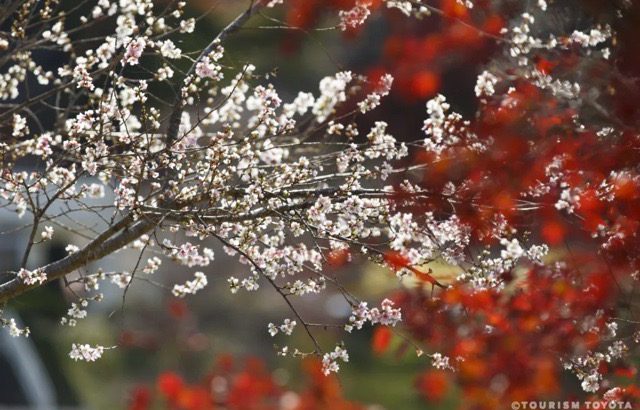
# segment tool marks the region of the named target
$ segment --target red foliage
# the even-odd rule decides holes
[[[346,400],[343,396],[339,381],[335,376],[325,376],[322,371],[322,364],[316,360],[306,360],[303,365],[304,370],[309,380],[308,384],[300,394],[300,403],[294,408],[297,410],[316,410],[325,409],[348,410],[363,410],[365,407],[357,403]]]
[[[326,257],[328,265],[335,268],[343,266],[351,260],[351,251],[347,248],[338,248],[340,249],[335,249],[329,252]]]
[[[166,372],[161,374],[158,378],[157,383],[157,389],[168,401],[173,402],[177,402],[180,395],[185,385],[182,377],[175,373],[171,372]]]
[[[297,394],[279,385],[261,360],[253,358],[248,359],[238,365],[231,355],[221,355],[212,371],[198,383],[188,384],[179,374],[168,371],[159,375],[156,381],[157,396],[154,398],[150,389],[144,386],[135,388],[131,394],[128,409],[133,410],[144,410],[153,408],[154,403],[162,403],[167,409],[178,410],[210,410],[217,409],[240,410],[276,410],[284,407],[297,410],[318,410],[325,409],[348,410],[361,410],[363,406],[344,399],[339,382],[335,376],[328,377],[323,374],[321,364],[316,360],[308,360],[303,363],[303,369],[308,381]]]
[[[442,83],[442,75],[450,69],[465,65],[472,65],[484,60],[495,44],[490,40],[490,35],[496,35],[504,25],[503,17],[499,14],[500,10],[493,9],[489,2],[477,2],[477,8],[483,11],[472,16],[467,9],[455,0],[430,1],[431,6],[441,7],[445,18],[429,20],[429,25],[413,23],[396,11],[385,13],[385,29],[391,31],[382,44],[382,57],[370,71],[391,73],[396,79],[393,92],[405,100],[416,101],[431,97],[440,90]],[[309,28],[314,26],[325,13],[335,15],[338,10],[347,10],[355,5],[356,0],[290,0],[287,15],[287,22],[294,27]],[[285,40],[285,50],[294,49],[295,36],[288,36]],[[381,1],[372,1],[374,11],[380,7]],[[352,29],[345,34],[350,38],[357,32]],[[480,31],[468,26],[471,24],[481,29]]]
[[[392,334],[391,330],[387,327],[382,326],[378,326],[374,330],[372,342],[372,347],[373,351],[377,354],[381,354],[387,351],[389,347],[392,338]]]
[[[428,273],[421,271],[414,267],[410,265],[407,257],[398,252],[394,251],[389,251],[384,254],[384,260],[390,268],[396,271],[403,269],[407,269],[413,272],[417,278],[432,285],[444,288],[444,286]]]
[[[184,319],[189,313],[187,305],[185,301],[180,299],[171,299],[168,303],[167,310],[168,308],[169,313],[173,318],[177,320]]]
[[[419,391],[428,402],[438,402],[442,401],[448,392],[450,387],[450,376],[447,372],[440,370],[430,370],[421,375],[418,379],[416,385]]]
[[[259,359],[248,359],[245,363],[244,368],[231,379],[231,384],[226,398],[226,402],[229,407],[240,410],[243,409],[255,409],[264,408],[264,402],[274,398],[278,396],[280,392],[278,387],[273,380],[271,375],[267,370],[264,364]],[[216,375],[210,376],[210,380],[214,382]]]
[[[151,400],[151,393],[150,389],[146,386],[140,386],[135,388],[131,394],[131,396],[128,408],[131,410],[144,410],[149,408]]]
[[[416,339],[452,358],[457,371],[451,374],[462,389],[465,403],[479,408],[494,409],[516,400],[531,400],[557,397],[560,387],[561,365],[557,358],[594,349],[601,340],[601,334],[581,329],[582,325],[602,328],[609,315],[595,313],[614,305],[614,286],[607,271],[581,275],[559,272],[552,274],[537,268],[529,271],[519,285],[506,293],[491,290],[479,291],[461,286],[451,287],[441,293],[440,298],[434,300],[420,292],[405,292],[396,298],[406,316],[405,323]],[[441,398],[440,385],[446,385],[429,371],[419,379],[418,388],[429,399]],[[575,318],[583,318],[584,322],[576,326]],[[588,319],[595,321],[587,325]]]

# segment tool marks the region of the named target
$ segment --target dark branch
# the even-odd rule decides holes
[[[58,279],[69,273],[90,263],[100,259],[120,249],[147,232],[153,229],[155,225],[151,220],[142,220],[136,223],[130,214],[129,215],[107,229],[84,248],[78,252],[71,254],[64,258],[49,264],[41,268],[46,274],[48,282]],[[42,285],[26,285],[17,278],[0,285],[0,305],[30,290],[38,287]]]
[[[264,6],[264,2],[261,0],[256,3],[252,2],[249,8],[230,23],[218,34],[200,54],[189,69],[186,75],[187,79],[194,75],[197,64],[206,56],[212,52],[218,43],[223,41],[227,36],[237,31],[255,14]],[[179,92],[174,103],[174,108],[171,114],[167,131],[166,147],[169,149],[177,137],[184,108],[182,96]]]

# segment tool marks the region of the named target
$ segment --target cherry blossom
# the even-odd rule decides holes
[[[490,5],[455,0],[444,11],[425,1],[355,1],[335,12],[336,28],[352,32],[382,9],[398,18],[423,19],[432,14],[457,24],[433,49],[476,47],[481,39],[493,42],[497,54],[480,71],[474,88],[478,112],[464,117],[439,89],[440,73],[398,75],[399,67],[380,68],[364,75],[351,69],[322,73],[318,86],[290,93],[279,90],[270,71],[225,52],[225,41],[252,19],[274,23],[266,15],[283,1],[254,1],[198,51],[180,48],[202,22],[185,16],[185,2],[164,3],[147,0],[96,1],[69,20],[65,7],[42,6],[41,13],[19,9],[0,37],[0,47],[7,56],[0,70],[3,170],[0,174],[0,204],[28,234],[19,263],[0,286],[0,302],[4,304],[52,280],[70,280],[74,271],[83,273],[72,280],[88,293],[71,303],[60,323],[72,326],[89,314],[87,303],[101,301],[100,285],[124,292],[166,267],[161,288],[182,299],[206,291],[211,270],[220,263],[212,247],[235,259],[241,268],[226,280],[231,293],[272,290],[293,316],[267,325],[269,335],[302,333],[309,349],[278,346],[278,355],[321,357],[323,374],[335,373],[350,356],[341,344],[327,351],[318,326],[295,307],[317,294],[335,292],[351,307],[351,314],[334,327],[351,332],[373,324],[385,345],[403,320],[413,337],[439,346],[435,354],[423,345],[415,349],[437,370],[491,371],[485,363],[497,362],[501,374],[511,370],[502,359],[503,339],[522,337],[522,354],[539,355],[552,371],[532,367],[532,374],[552,374],[561,360],[586,392],[598,393],[613,386],[606,368],[629,358],[637,323],[613,302],[633,297],[638,273],[638,154],[634,98],[622,98],[634,81],[626,81],[616,57],[621,48],[611,20],[579,27],[549,27],[548,13],[558,5],[544,0],[520,5],[497,23],[476,27],[472,9],[494,13]],[[341,265],[365,259],[404,284],[411,279],[418,289],[384,299],[377,307],[346,290],[334,272]],[[395,122],[373,116],[401,91],[419,99],[424,111],[423,127],[408,135],[394,135]],[[40,266],[33,250],[53,237],[74,238],[63,244],[68,254],[56,262]],[[102,345],[72,344],[72,360],[96,361],[106,351]],[[118,252],[133,254],[138,264],[108,272],[103,259]],[[558,354],[552,365],[530,340],[544,335]],[[29,334],[9,318],[1,322],[13,336]],[[53,67],[44,66],[37,57],[43,52],[59,53]],[[445,282],[432,271],[437,261],[453,272]],[[574,253],[567,243],[568,231],[584,250]],[[487,377],[466,377],[470,392]],[[431,326],[441,329],[453,346],[445,346]],[[548,307],[543,313],[534,309],[528,298]],[[467,334],[484,350],[468,349]],[[109,32],[96,35],[95,25],[102,21]],[[56,119],[45,124],[38,117],[43,113]],[[601,73],[598,82],[582,73]],[[434,316],[433,323],[419,322],[426,315]],[[88,216],[96,223],[89,226],[80,222]],[[174,91],[160,96],[158,87]]]
[[[99,345],[93,346],[86,344],[76,344],[74,343],[70,352],[69,351],[69,356],[72,360],[76,361],[80,361],[93,362],[101,358],[105,351],[105,347]]]

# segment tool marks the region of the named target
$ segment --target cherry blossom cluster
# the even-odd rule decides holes
[[[47,280],[47,276],[45,272],[41,269],[37,269],[32,271],[22,268],[17,274],[17,276],[23,284],[31,285],[44,284]]]
[[[69,351],[69,356],[72,360],[76,361],[80,361],[93,362],[101,358],[106,348],[100,345],[92,346],[88,344],[76,344],[74,343],[70,352]]]
[[[16,322],[15,318],[4,318],[4,312],[0,310],[0,325],[2,328],[6,328],[9,333],[11,337],[28,337],[31,332],[29,327],[19,327],[17,322]]]
[[[340,368],[338,361],[339,360],[345,363],[349,361],[349,356],[347,351],[340,346],[336,346],[332,352],[326,353],[323,355],[322,362],[322,369],[324,374],[327,375],[338,372]]]
[[[355,28],[362,25],[364,23],[371,13],[370,9],[371,5],[371,0],[358,0],[353,8],[349,10],[343,10],[339,12],[340,22],[339,26],[341,30],[345,31],[349,28]]]
[[[61,324],[67,324],[72,327],[76,326],[78,319],[82,319],[86,318],[87,314],[87,310],[85,309],[88,305],[88,300],[82,300],[79,304],[75,303],[72,303],[70,308],[68,309],[67,316],[61,318]]]
[[[426,150],[439,154],[443,153],[446,149],[462,144],[467,148],[477,151],[481,151],[487,148],[485,145],[477,140],[473,133],[468,130],[469,120],[464,120],[461,115],[455,112],[450,112],[450,104],[446,101],[446,97],[440,94],[427,102],[426,106],[428,117],[424,122],[423,130],[426,135],[424,142],[424,146]],[[493,85],[496,81],[494,79],[486,80],[487,75],[485,74],[478,80],[480,85],[475,88],[484,93],[489,89],[486,81]]]
[[[374,81],[345,70],[321,79],[317,91],[305,90],[288,102],[255,66],[230,67],[224,58],[224,32],[192,60],[178,45],[195,27],[195,19],[184,17],[185,1],[164,9],[151,1],[132,0],[110,3],[101,0],[71,29],[61,6],[48,11],[51,18],[16,22],[16,36],[29,34],[18,30],[21,24],[40,25],[42,46],[66,55],[57,69],[45,70],[31,53],[16,54],[2,75],[2,101],[7,102],[11,136],[2,146],[7,167],[0,182],[0,193],[7,207],[21,217],[28,213],[32,216],[33,239],[23,258],[27,267],[33,245],[79,233],[89,242],[66,244],[67,257],[58,266],[69,266],[102,258],[101,249],[109,248],[111,252],[126,248],[141,255],[133,268],[117,272],[86,273],[74,281],[82,284],[87,292],[96,292],[104,280],[125,291],[143,276],[156,272],[169,261],[187,268],[209,268],[214,260],[213,251],[202,242],[217,241],[246,267],[246,276],[228,280],[232,293],[241,288],[253,292],[266,285],[285,296],[315,294],[339,283],[324,273],[328,255],[353,248],[380,263],[385,238],[394,238],[393,187],[381,187],[379,181],[404,170],[393,163],[409,155],[408,146],[395,140],[385,122],[376,122],[360,142],[355,117],[377,108],[391,89],[394,78],[387,74]],[[45,90],[29,109],[45,111],[51,106],[46,93],[69,92],[73,102],[61,115],[53,129],[43,129],[18,102],[24,97],[18,84],[28,80],[31,71]],[[69,273],[22,267],[10,284],[24,291]],[[68,31],[89,32],[98,21],[111,21],[115,28],[112,34],[91,38],[92,46],[77,52]],[[192,280],[170,286],[172,294],[181,298],[197,293],[207,285],[208,272],[197,271]],[[101,297],[88,295],[72,303],[61,324],[73,326],[87,315],[87,302]],[[371,323],[393,323],[401,316],[387,301],[380,310],[371,309]],[[105,222],[102,234],[74,222],[75,215],[90,214]],[[94,360],[104,352],[78,343],[71,352],[74,359]],[[368,3],[362,2],[354,13],[340,17],[360,24],[368,16]],[[29,171],[14,169],[14,164],[35,153],[40,164]],[[165,83],[179,88],[174,100],[154,90]],[[278,330],[289,335],[297,322],[285,322]],[[248,18],[265,4],[259,2],[243,14]],[[344,116],[345,102],[354,101],[357,108]],[[178,61],[192,65],[183,76],[177,66]],[[56,218],[69,218],[71,223],[56,223]],[[167,117],[166,106],[174,107]]]
[[[268,333],[273,337],[277,335],[280,332],[288,336],[290,336],[295,328],[297,324],[297,322],[293,320],[286,318],[280,326],[277,326],[272,323],[269,323],[268,328]]]
[[[184,297],[189,294],[195,294],[201,289],[205,288],[208,283],[206,275],[202,272],[195,272],[195,277],[192,281],[188,281],[183,285],[175,284],[172,290],[173,295],[177,297]]]
[[[384,299],[381,303],[380,308],[368,308],[367,302],[361,302],[352,312],[352,314],[349,318],[349,323],[345,326],[345,330],[350,333],[354,328],[360,330],[367,321],[372,325],[379,324],[386,326],[394,326],[402,320],[402,314],[400,308],[394,308],[394,302],[388,299]]]
[[[408,179],[397,185],[394,178],[427,166],[407,167],[412,158],[430,154],[437,161],[459,151],[473,155],[491,150],[493,136],[481,139],[468,120],[454,111],[443,94],[428,100],[421,141],[398,142],[386,121],[376,121],[365,128],[357,119],[380,106],[392,89],[394,79],[389,73],[373,80],[348,70],[326,75],[313,90],[300,90],[289,98],[279,92],[268,74],[251,64],[238,65],[225,55],[224,39],[261,10],[279,5],[279,1],[256,1],[204,48],[195,53],[179,47],[196,28],[196,19],[184,17],[186,2],[175,2],[170,6],[149,0],[98,1],[72,26],[62,5],[34,14],[18,12],[9,35],[1,35],[0,49],[10,50],[0,66],[0,117],[6,125],[0,147],[4,164],[0,179],[0,203],[31,231],[20,268],[0,289],[3,302],[126,248],[140,257],[125,271],[81,273],[79,280],[87,294],[72,303],[61,324],[72,326],[87,315],[87,301],[102,299],[94,293],[107,281],[125,291],[161,269],[176,265],[194,278],[185,282],[170,276],[169,293],[182,298],[201,292],[217,269],[212,248],[215,243],[242,265],[242,271],[226,280],[232,293],[272,288],[297,316],[266,327],[269,335],[291,335],[297,325],[305,330],[326,374],[338,371],[339,361],[348,362],[348,352],[342,345],[325,354],[312,326],[294,307],[326,289],[339,292],[354,309],[343,329],[349,332],[370,325],[395,326],[404,316],[390,299],[373,308],[349,293],[332,273],[335,267],[359,257],[376,263],[402,276],[409,273],[445,287],[417,268],[441,260],[461,272],[457,279],[479,289],[504,287],[503,274],[525,264],[542,264],[550,248],[523,239],[504,217],[497,216],[488,236],[497,241],[476,255],[472,228],[456,207],[475,204],[469,181],[445,183],[440,191],[424,188]],[[474,90],[482,105],[495,104],[497,114],[519,107],[515,77],[571,107],[573,124],[581,131],[580,111],[588,104],[590,86],[577,76],[557,78],[535,62],[534,54],[576,51],[590,60],[607,59],[613,32],[607,25],[569,33],[550,33],[539,27],[544,11],[554,5],[539,0],[534,8],[512,20],[497,39],[505,44],[504,65],[489,66],[479,75]],[[558,154],[545,166],[545,180],[533,181],[525,199],[535,199],[556,191],[555,208],[572,215],[586,207],[583,197],[588,192],[606,199],[613,197],[620,182],[639,178],[626,170],[614,171],[595,187],[573,183],[581,171],[571,170],[568,158]],[[626,346],[613,342],[604,353],[574,359],[579,366],[593,371],[580,373],[586,391],[596,391],[602,378],[595,372],[599,361],[623,356]],[[64,245],[68,255],[50,266],[32,268],[34,245],[73,235],[84,240]],[[371,15],[372,2],[361,0],[337,16],[341,30],[357,28]],[[386,6],[419,19],[436,11],[424,1],[386,1]],[[104,354],[105,347],[74,343],[69,355],[73,360],[95,361]],[[592,234],[611,243],[625,235],[620,226],[603,226]],[[59,66],[48,70],[37,55],[47,49],[64,55]],[[451,211],[408,212],[434,198],[447,204]],[[103,36],[88,36],[99,22],[110,22],[113,32]],[[448,356],[430,355],[437,369],[452,369]],[[12,335],[27,335],[13,320],[1,321]],[[21,50],[17,40],[33,34],[33,50]],[[42,125],[37,116],[44,112],[55,117],[54,125]],[[601,127],[599,137],[616,136],[615,129]],[[94,217],[96,226],[82,225],[80,215]],[[512,207],[535,206],[518,197]],[[85,47],[73,42],[87,33]],[[36,96],[26,92],[38,84]],[[470,9],[472,2],[458,2]],[[279,354],[288,355],[288,345]]]

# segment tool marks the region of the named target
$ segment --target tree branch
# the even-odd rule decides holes
[[[222,41],[229,35],[237,31],[255,14],[266,4],[260,0],[256,2],[253,1],[247,10],[238,16],[219,33],[200,54],[189,69],[186,75],[187,79],[195,73],[195,69],[198,63],[206,56],[212,52],[218,42]],[[166,146],[168,150],[170,147],[177,137],[183,112],[185,109],[181,93],[178,93],[174,102],[174,109],[171,114],[167,131]]]
[[[64,258],[49,264],[41,268],[47,276],[47,282],[58,279],[71,272],[92,262],[100,259],[120,249],[156,226],[151,220],[143,220],[135,222],[132,215],[129,215],[110,227],[97,237],[88,245],[80,251],[69,255]],[[4,304],[10,300],[24,293],[41,285],[26,285],[16,277],[0,286],[0,305]]]

